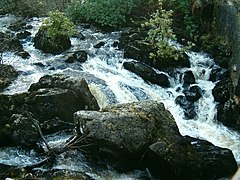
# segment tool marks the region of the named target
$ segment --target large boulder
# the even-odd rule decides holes
[[[185,71],[183,75],[183,84],[184,86],[188,86],[192,84],[195,84],[196,82],[195,77],[192,71],[190,70],[186,71]]]
[[[235,104],[235,102],[231,100],[229,100],[223,104],[219,104],[217,107],[217,120],[226,126],[239,130],[240,130],[240,105]]]
[[[105,108],[100,111],[79,111],[74,114],[74,119],[77,125],[77,128],[86,136],[87,142],[91,141],[92,146],[87,150],[91,151],[96,157],[102,155],[104,159],[110,159],[119,162],[122,166],[136,168],[137,164],[144,168],[148,168],[157,179],[204,179],[204,177],[209,177],[211,178],[231,175],[236,170],[237,166],[236,162],[230,150],[222,151],[214,151],[214,158],[201,158],[206,155],[200,153],[197,148],[192,147],[194,143],[186,139],[180,135],[178,128],[170,112],[166,109],[162,103],[154,101],[144,101],[140,102],[114,105]],[[220,167],[228,164],[226,172],[222,172]],[[209,171],[210,167],[219,168],[215,171]],[[213,145],[209,145],[209,149],[213,148]],[[220,154],[223,152],[226,153],[226,156]],[[215,165],[219,162],[219,166]],[[224,157],[229,157],[228,159]]]
[[[185,139],[191,143],[194,150],[196,150],[198,155],[201,159],[203,163],[202,170],[203,174],[201,179],[218,179],[223,177],[227,177],[229,175],[234,174],[237,168],[237,164],[231,151],[228,149],[215,146],[211,143],[204,140],[201,140],[194,138],[186,136]],[[224,171],[221,171],[222,167],[224,167]]]
[[[71,42],[69,37],[68,36],[60,35],[57,37],[53,39],[47,36],[48,32],[47,30],[39,29],[39,30],[35,36],[34,41],[34,45],[36,48],[41,50],[46,53],[59,54],[65,51],[71,47]]]
[[[0,64],[0,91],[1,91],[9,85],[10,85],[11,82],[16,79],[19,73],[10,65]]]
[[[140,62],[134,61],[127,61],[123,63],[123,67],[128,70],[138,75],[145,80],[163,87],[170,87],[170,82],[167,75],[166,75],[162,73],[157,73],[154,69],[147,65]]]
[[[229,100],[230,98],[231,92],[233,92],[233,88],[232,84],[230,80],[222,80],[224,81],[220,81],[217,83],[212,91],[213,96],[215,101],[220,103],[223,104]]]
[[[45,76],[41,78],[39,82],[32,85],[28,93],[15,94],[11,95],[0,94],[0,146],[9,145],[7,144],[12,143],[11,139],[11,124],[16,120],[13,120],[12,115],[15,114],[24,115],[24,118],[20,118],[23,122],[27,116],[27,120],[25,121],[30,123],[29,117],[24,114],[31,114],[32,118],[34,118],[39,121],[43,132],[48,134],[56,132],[57,130],[68,129],[72,129],[74,126],[71,124],[73,119],[73,113],[79,110],[84,109],[98,110],[99,108],[96,99],[92,96],[85,80],[81,77],[77,78],[73,78],[63,75],[55,75],[51,76]],[[18,124],[14,127],[22,129],[21,125],[22,123]]]
[[[43,120],[48,120],[52,118],[57,117],[65,121],[72,121],[72,114],[76,111],[81,109],[98,110],[99,108],[96,100],[91,93],[86,82],[84,78],[78,77],[80,78],[73,78],[69,76],[61,74],[56,74],[51,76],[50,75],[46,75],[40,78],[39,82],[35,83],[30,86],[29,91],[31,92],[27,102],[30,106],[33,113],[38,115]]]

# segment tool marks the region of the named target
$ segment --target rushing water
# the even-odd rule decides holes
[[[213,60],[206,55],[208,54],[190,52],[189,55],[191,63],[191,68],[176,69],[170,76],[171,88],[165,88],[146,82],[138,76],[126,70],[122,66],[123,62],[131,60],[122,58],[124,53],[111,45],[118,40],[120,33],[116,32],[103,34],[93,29],[86,29],[79,27],[79,29],[85,37],[85,40],[80,40],[76,38],[71,39],[73,45],[69,52],[77,50],[86,50],[88,53],[88,60],[81,64],[77,62],[70,64],[66,64],[64,60],[66,53],[55,56],[49,54],[45,54],[40,51],[35,49],[32,42],[32,39],[36,33],[41,20],[37,19],[33,19],[29,22],[34,28],[30,30],[32,34],[31,38],[26,39],[22,41],[24,48],[31,56],[29,59],[23,59],[9,52],[3,54],[3,59],[4,63],[13,65],[17,69],[22,72],[18,79],[3,93],[10,94],[27,91],[31,83],[36,82],[45,74],[64,73],[76,76],[80,74],[84,76],[88,82],[91,92],[96,98],[100,106],[103,107],[110,104],[130,102],[146,100],[157,100],[163,102],[173,115],[179,128],[181,134],[195,137],[209,141],[218,146],[231,149],[238,163],[240,163],[240,134],[227,128],[220,123],[217,123],[215,119],[216,115],[216,104],[212,95],[212,90],[215,84],[208,80],[210,75],[211,69],[216,66]],[[188,120],[184,119],[184,113],[182,108],[174,102],[175,98],[183,93],[182,88],[183,83],[180,74],[187,70],[192,70],[196,79],[196,83],[203,91],[203,97],[198,100],[195,104],[195,108],[197,115],[194,119]],[[59,162],[56,168],[65,169],[75,167],[74,162],[68,162],[59,156]],[[6,163],[8,158],[8,164],[15,162],[10,162],[11,156],[16,156],[13,151],[6,150],[10,153],[7,155],[5,150],[1,150],[1,155],[0,162]],[[19,154],[21,157],[26,155],[26,162],[29,163],[29,158],[33,158],[33,162],[36,160],[32,153]],[[104,46],[98,49],[93,46],[101,41],[105,42]],[[85,170],[90,168],[86,166],[82,167],[78,166],[78,170]],[[0,29],[6,29],[7,23],[0,25]],[[132,175],[119,175],[121,180],[121,176],[131,179]],[[6,17],[0,17],[0,22],[6,22]],[[19,159],[17,159],[15,165],[19,163]],[[97,174],[91,176],[98,176]],[[10,15],[8,18],[12,18]],[[109,176],[108,172],[106,176]]]

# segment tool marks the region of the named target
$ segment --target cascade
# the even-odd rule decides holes
[[[210,73],[212,68],[217,66],[214,62],[207,54],[191,52],[188,53],[191,63],[191,67],[174,70],[172,74],[167,74],[170,80],[171,88],[164,88],[144,81],[143,79],[129,71],[124,69],[121,65],[126,61],[131,61],[131,59],[124,59],[123,52],[116,47],[111,46],[117,41],[121,32],[104,33],[97,32],[95,28],[89,29],[79,27],[79,32],[80,30],[85,37],[84,41],[77,38],[71,38],[72,46],[69,52],[76,50],[86,50],[88,53],[88,60],[84,63],[75,62],[71,64],[66,64],[64,60],[66,53],[54,56],[49,54],[45,54],[34,48],[32,40],[42,20],[35,18],[28,22],[34,27],[30,30],[32,34],[30,38],[22,40],[24,48],[31,56],[29,59],[23,59],[11,52],[7,52],[3,54],[3,59],[4,63],[13,65],[17,70],[22,72],[18,78],[3,92],[6,94],[12,94],[26,91],[32,83],[37,82],[39,78],[46,74],[65,73],[74,76],[83,75],[86,79],[89,85],[90,90],[97,100],[100,106],[104,107],[110,104],[149,100],[155,100],[163,102],[166,107],[173,115],[179,128],[181,134],[199,138],[206,140],[218,146],[231,149],[238,163],[240,163],[240,134],[227,128],[215,120],[216,112],[216,103],[212,95],[212,90],[215,84],[209,80]],[[196,79],[196,84],[202,89],[203,95],[195,104],[196,118],[187,120],[185,119],[183,109],[175,103],[176,97],[183,94],[183,82],[181,74],[188,70],[192,70]],[[27,152],[18,149],[18,152],[6,148],[0,150],[0,163],[14,164],[34,162],[39,159],[34,156],[34,152]],[[66,168],[67,165],[71,164],[73,169],[73,163],[67,162],[60,158],[59,163],[55,168]],[[101,48],[93,48],[97,43],[102,41],[106,43]],[[60,134],[58,138],[62,137],[63,141],[69,136]],[[134,178],[134,175],[126,175],[129,179]],[[0,27],[2,31],[6,26],[6,23]],[[81,170],[90,168],[86,166],[79,168]],[[48,141],[56,141],[50,136]],[[26,159],[24,162],[20,161],[19,157]],[[7,17],[0,17],[1,22]],[[118,175],[120,180],[124,175]],[[101,176],[107,176],[106,174]]]

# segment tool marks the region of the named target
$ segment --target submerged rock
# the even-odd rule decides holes
[[[188,86],[192,84],[195,84],[196,80],[195,82],[195,77],[192,71],[190,69],[189,71],[185,71],[184,73],[183,80],[183,84],[184,86]]]
[[[105,108],[100,111],[79,111],[74,114],[74,119],[77,125],[86,136],[87,140],[91,140],[92,146],[88,149],[92,154],[94,156],[101,156],[104,160],[109,159],[118,163],[125,168],[136,168],[138,165],[144,168],[149,168],[156,178],[177,179],[203,179],[206,177],[221,177],[231,175],[236,169],[236,162],[230,150],[228,150],[216,147],[209,143],[208,150],[217,149],[216,151],[210,151],[209,157],[214,153],[214,158],[205,158],[205,154],[201,153],[201,151],[193,146],[191,141],[187,140],[180,135],[178,128],[170,112],[166,110],[163,104],[155,101],[146,101],[140,102],[114,105]],[[217,168],[222,166],[228,164],[226,172],[217,172],[222,170],[211,171],[207,168]],[[222,155],[223,151],[227,156]],[[139,158],[142,161],[139,163]]]
[[[203,93],[201,88],[199,86],[195,85],[193,86],[191,86],[182,92],[184,93],[187,100],[191,102],[195,102],[196,101],[202,97],[202,93]]]
[[[73,63],[75,61],[83,63],[84,62],[87,60],[88,54],[87,52],[83,50],[78,50],[80,51],[77,51],[68,55],[67,59],[64,61],[67,63]]]

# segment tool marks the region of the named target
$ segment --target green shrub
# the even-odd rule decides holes
[[[65,36],[69,37],[76,33],[74,23],[65,16],[64,13],[63,13],[59,11],[49,12],[49,18],[46,18],[43,23],[43,24],[40,28],[44,30],[47,30],[47,33],[48,37],[54,40],[57,37],[61,36]]]
[[[169,44],[169,40],[176,40],[176,38],[173,32],[172,25],[173,21],[172,16],[174,11],[170,10],[163,9],[163,5],[162,0],[159,0],[159,9],[153,14],[151,19],[143,25],[149,28],[147,40],[156,48],[156,52],[151,53],[150,56],[151,58],[155,59],[159,57],[161,58],[159,59],[173,59],[178,60],[180,56],[184,53],[185,49],[179,50],[173,45]]]
[[[129,1],[123,0],[85,0],[84,2],[76,0],[72,2],[67,11],[68,16],[72,18],[74,21],[87,22],[91,22],[96,23],[102,26],[105,26],[118,27],[122,25],[126,22],[126,16],[130,14],[132,9],[135,7],[139,6],[142,2],[142,0],[127,0]]]

